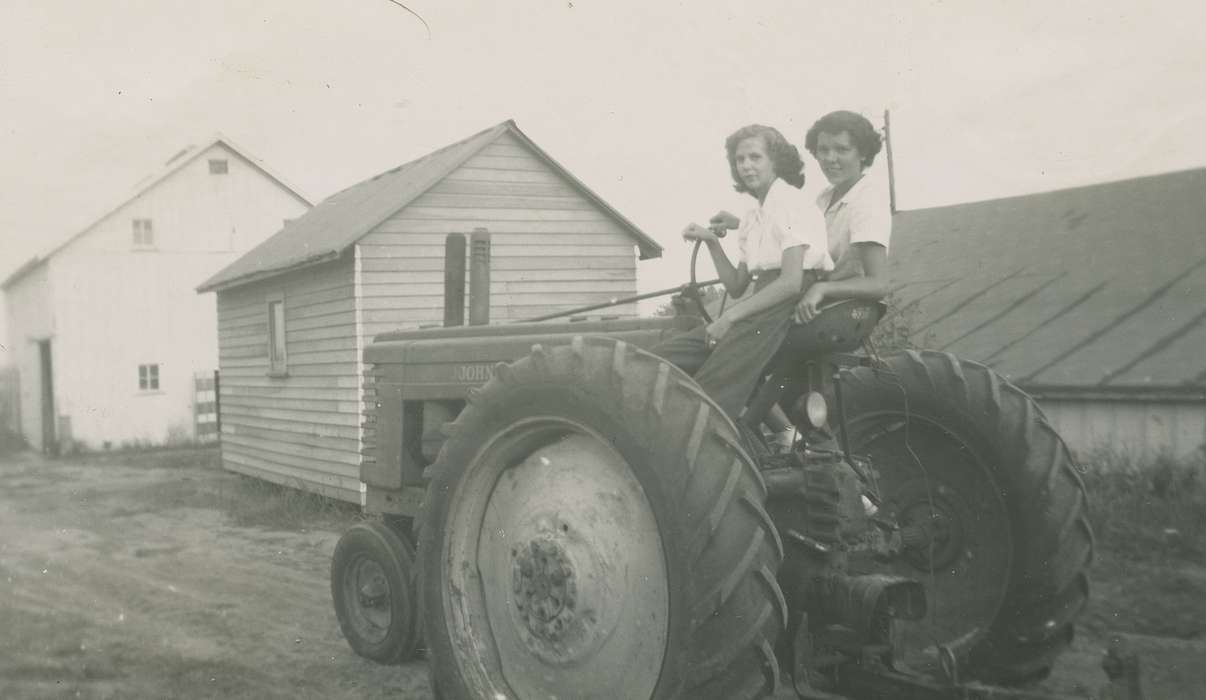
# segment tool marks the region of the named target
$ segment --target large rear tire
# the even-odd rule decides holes
[[[776,691],[780,675],[773,648],[786,619],[786,605],[776,580],[783,547],[764,507],[766,489],[730,421],[687,375],[655,356],[611,339],[576,337],[570,346],[541,349],[511,365],[501,365],[446,432],[450,435],[433,469],[421,519],[419,551],[425,630],[434,687],[442,698],[762,698]]]
[[[1094,548],[1083,483],[1068,449],[1030,397],[985,366],[934,351],[910,351],[888,357],[885,368],[856,368],[846,375],[844,394],[852,451],[870,457],[886,513],[906,525],[928,520],[935,534],[929,542],[886,565],[855,556],[851,560],[851,572],[884,571],[915,577],[927,586],[931,612],[919,623],[903,623],[904,656],[947,646],[946,664],[957,659],[959,676],[1001,683],[1027,682],[1043,677],[1073,638],[1073,624],[1088,599],[1087,569]]]

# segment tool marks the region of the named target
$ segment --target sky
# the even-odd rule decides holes
[[[732,191],[722,146],[725,135],[753,121],[776,126],[800,146],[811,121],[834,108],[861,111],[878,124],[890,109],[898,207],[912,209],[1000,197],[1206,166],[1200,125],[1206,124],[1205,4],[1197,2],[876,1],[726,0],[704,3],[609,0],[480,1],[400,0],[424,21],[388,0],[89,0],[5,0],[0,5],[0,277],[91,223],[182,148],[222,132],[314,201],[505,119],[514,119],[532,139],[668,250],[663,260],[640,263],[642,292],[683,282],[688,251],[677,235],[687,222],[704,220],[720,207],[737,211],[749,205]],[[809,189],[823,185],[817,166],[808,162]]]

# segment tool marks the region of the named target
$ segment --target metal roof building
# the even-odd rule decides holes
[[[1206,288],[1206,170],[1193,170],[1038,194],[898,213],[894,220],[893,274],[896,312],[906,319],[914,343],[984,362],[1040,398],[1049,418],[1078,451],[1107,446],[1149,456],[1162,450],[1185,456],[1206,443]]]

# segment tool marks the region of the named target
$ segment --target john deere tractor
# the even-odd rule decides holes
[[[425,654],[436,696],[449,699],[763,698],[789,686],[802,698],[1002,697],[987,684],[1010,686],[1042,679],[1068,644],[1089,591],[1085,572],[1093,550],[1082,481],[1067,448],[1030,397],[983,365],[938,352],[910,351],[881,356],[860,349],[886,309],[877,303],[843,300],[793,332],[739,421],[730,420],[687,374],[645,349],[704,320],[690,284],[682,290],[679,316],[668,318],[562,321],[435,328],[382,334],[366,351],[370,397],[362,472],[367,510],[380,517],[351,528],[336,546],[331,587],[343,633],[357,654],[390,664]],[[773,454],[758,428],[775,405],[785,408],[801,435],[791,452]]]

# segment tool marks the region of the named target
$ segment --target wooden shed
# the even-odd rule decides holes
[[[573,176],[521,132],[511,120],[336,193],[202,284],[197,292],[217,292],[222,458],[230,470],[352,501],[360,500],[364,347],[380,332],[443,322],[445,243],[448,235],[488,231],[490,242],[490,320],[506,322],[636,294],[636,260],[660,256],[661,247]],[[608,311],[623,316],[636,315],[635,304]]]

